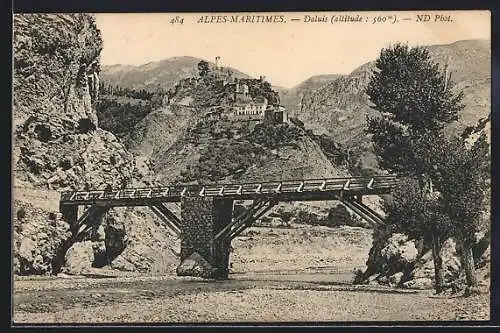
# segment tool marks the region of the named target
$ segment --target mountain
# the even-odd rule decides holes
[[[282,105],[284,106],[293,113],[296,109],[300,109],[300,102],[303,95],[311,92],[317,89],[327,82],[332,81],[342,76],[338,74],[326,74],[320,75],[313,76],[307,79],[296,86],[288,90],[282,91],[280,95],[282,96]]]
[[[329,80],[316,89],[303,93],[301,107],[290,108],[306,126],[318,133],[327,133],[333,137],[335,141],[355,150],[361,155],[365,168],[376,168],[376,162],[370,148],[370,139],[364,132],[366,117],[375,113],[365,92],[374,68],[374,62],[370,62],[360,66],[348,75],[343,76]],[[449,124],[446,130],[450,133],[459,133],[467,127],[475,125],[479,119],[487,117],[490,112],[491,75],[490,70],[491,57],[490,52],[490,42],[485,40],[463,40],[451,44],[426,46],[429,51],[431,58],[442,66],[448,63],[448,70],[452,72],[452,79],[456,89],[464,91],[464,100],[465,108],[459,115],[459,121]],[[299,100],[289,101],[289,105],[298,105]]]
[[[167,91],[182,79],[194,76],[198,72],[197,65],[202,59],[188,56],[182,56],[180,57],[174,57],[138,66],[126,65],[116,65],[102,66],[100,74],[104,83],[110,84],[126,88],[137,89],[156,90],[158,86]],[[239,71],[233,68],[225,68],[231,70],[235,77],[244,78],[249,78],[250,76]],[[214,65],[210,61],[209,64]]]
[[[491,112],[491,52],[489,40],[465,40],[446,45],[438,45],[429,47],[429,51],[433,59],[441,65],[448,63],[448,68],[452,73],[452,79],[456,85],[455,88],[464,92],[464,99],[465,109],[460,113],[458,122],[450,124],[448,130],[452,132],[458,133],[468,126],[474,126],[479,120],[487,117]]]
[[[343,141],[354,139],[359,134],[356,128],[364,126],[365,115],[371,112],[371,104],[365,92],[375,62],[370,62],[360,66],[347,76],[338,77],[323,83],[319,88],[304,93],[304,103],[302,110],[295,108],[299,114],[299,118],[304,119],[309,126],[322,128],[340,137]],[[465,108],[460,115],[459,121],[450,126],[457,130],[473,125],[481,118],[486,117],[490,111],[491,60],[490,51],[490,42],[485,40],[465,40],[446,45],[439,45],[425,46],[429,51],[431,58],[442,66],[448,63],[448,70],[452,72],[452,79],[457,90],[464,90],[464,100]],[[349,119],[353,120],[349,125],[344,123]],[[351,135],[342,135],[355,130]],[[298,99],[292,104],[298,104]]]

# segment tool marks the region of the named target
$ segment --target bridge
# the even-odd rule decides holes
[[[181,241],[180,265],[177,270],[177,275],[190,275],[211,278],[228,278],[230,244],[233,239],[280,202],[303,201],[338,200],[374,227],[384,224],[383,218],[362,202],[362,197],[368,195],[389,194],[398,181],[395,175],[386,176],[291,180],[245,183],[238,184],[172,185],[143,188],[131,188],[115,190],[73,191],[62,192],[60,199],[60,211],[65,219],[70,225],[72,235],[60,251],[65,251],[76,241],[83,238],[87,231],[100,223],[105,213],[112,207],[129,207],[140,206],[149,207]],[[241,213],[235,216],[234,205],[235,200],[251,201],[250,205]],[[203,269],[186,268],[184,264],[189,259],[200,262]],[[180,216],[176,215],[169,206],[173,203],[180,203]],[[83,207],[80,215],[79,206]]]

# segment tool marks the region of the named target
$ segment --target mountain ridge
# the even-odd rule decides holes
[[[311,129],[317,133],[329,133],[338,143],[343,143],[358,150],[359,154],[363,155],[368,168],[377,168],[374,155],[371,151],[371,139],[364,131],[367,116],[376,114],[366,93],[366,89],[376,63],[372,61],[359,66],[349,74],[327,82],[315,90],[304,94],[302,103],[289,111],[293,113]],[[446,134],[459,134],[466,128],[474,125],[481,119],[486,118],[491,111],[490,95],[491,91],[491,76],[490,69],[491,59],[489,42],[485,40],[465,40],[447,44],[426,46],[433,61],[439,64],[441,69],[447,64],[447,70],[452,73],[452,83],[457,91],[463,91],[465,108],[460,112],[458,121],[450,123],[445,129]]]
[[[214,63],[200,58],[189,56],[177,56],[161,60],[149,62],[138,66],[132,65],[110,65],[102,66],[101,71],[101,75],[104,82],[125,88],[150,90],[155,89],[159,86],[167,91],[174,86],[177,82],[183,79],[194,76],[197,72],[197,64],[202,60],[206,61],[213,67]],[[250,78],[251,76],[231,67],[225,67],[233,72],[233,76],[241,78]]]
[[[375,157],[370,153],[371,141],[364,131],[366,116],[375,114],[370,101],[365,92],[375,61],[370,61],[359,66],[347,74],[323,74],[310,77],[290,89],[283,88],[279,89],[273,88],[279,92],[281,104],[285,106],[289,113],[304,122],[307,129],[313,130],[315,134],[324,134],[331,135],[336,142],[346,145],[348,149],[359,150],[369,168],[377,168]],[[490,110],[490,91],[491,79],[490,68],[491,58],[488,40],[479,40],[473,39],[457,41],[449,44],[441,44],[422,46],[429,50],[432,60],[439,63],[441,67],[448,62],[448,69],[452,74],[452,79],[457,89],[464,90],[464,99],[465,109],[461,112],[459,121],[450,124],[445,130],[449,133],[457,133],[469,126],[475,125],[479,119],[486,117]],[[183,73],[187,76],[196,71],[198,58],[185,56],[166,59],[164,63],[187,60],[193,67],[189,70],[184,69]],[[161,65],[161,61],[145,64],[151,67]]]

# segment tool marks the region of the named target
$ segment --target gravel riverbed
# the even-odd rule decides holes
[[[232,273],[228,281],[211,281],[194,278],[176,277],[173,273],[161,276],[143,274],[103,273],[103,277],[15,277],[14,282],[13,305],[13,319],[15,323],[160,323],[287,322],[379,321],[458,320],[489,320],[489,294],[465,298],[460,296],[435,296],[431,290],[417,291],[367,285],[355,285],[351,284],[354,269],[363,267],[371,244],[371,231],[359,228],[309,228],[311,229],[267,230],[250,232],[235,242],[231,259],[233,264]]]

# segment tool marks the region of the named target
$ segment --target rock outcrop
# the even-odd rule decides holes
[[[61,219],[61,214],[54,212],[48,212],[27,202],[19,201],[14,199],[13,211],[14,211],[13,221],[14,226],[13,231],[13,245],[14,249],[13,264],[13,269],[14,273],[22,275],[39,274],[48,274],[52,272],[52,268],[51,263],[55,256],[59,247],[65,239],[70,236],[67,223]]]
[[[179,259],[178,254],[180,250],[180,244],[177,238],[152,212],[149,208],[136,207],[138,208],[118,208],[114,209],[113,216],[108,218],[105,228],[106,237],[105,239],[107,258],[106,266],[120,271],[137,272],[147,272],[157,274],[172,274],[179,263]]]
[[[180,266],[175,270],[179,276],[193,276],[206,278],[207,277],[211,277],[213,268],[199,253],[195,252],[184,260]]]
[[[367,269],[363,272],[359,272],[355,282],[378,284],[410,289],[432,289],[434,285],[434,265],[431,250],[420,241],[410,239],[405,235],[398,233],[393,233],[388,229],[374,229],[373,242],[367,263]],[[459,254],[456,242],[452,237],[444,242],[440,252],[443,263],[444,283],[448,291],[455,292],[463,289],[465,285],[465,277],[461,267]],[[484,248],[477,261],[478,277],[482,288],[487,292],[489,288],[489,250]],[[478,245],[484,236],[478,234]]]
[[[103,219],[102,223],[66,252],[59,253],[62,244],[70,237],[69,226],[58,214],[58,198],[52,198],[46,202],[38,202],[40,195],[29,195],[38,191],[52,192],[75,189],[82,190],[102,189],[109,185],[119,188],[140,183],[134,157],[113,134],[99,128],[95,109],[99,90],[99,55],[102,48],[102,41],[92,14],[15,14],[14,19],[14,32],[13,113],[14,124],[13,153],[14,175],[14,212],[19,212],[19,217],[14,219],[14,273],[19,274],[43,274],[54,273],[52,264],[57,256],[62,256],[63,270],[68,273],[78,274],[91,267],[104,267],[121,255],[123,261],[131,262],[133,271],[139,264],[150,270],[152,264],[142,264],[168,245],[169,232],[160,226],[154,231],[155,223],[160,223],[146,213],[148,230],[142,232],[142,240],[129,234],[130,230],[141,230],[144,218],[131,212],[112,209]],[[138,244],[134,244],[138,255],[123,252],[133,241],[145,243],[143,251]],[[154,237],[158,239],[167,238],[167,243],[147,242]],[[165,260],[171,262],[173,254]]]
[[[40,188],[57,189],[97,189],[109,184],[117,187],[122,186],[131,178],[134,167],[133,158],[111,133],[98,129],[97,118],[94,107],[97,98],[99,54],[102,48],[102,41],[92,16],[84,14],[31,14],[14,16],[14,98],[13,115],[17,126],[14,131],[14,139],[16,179]]]

